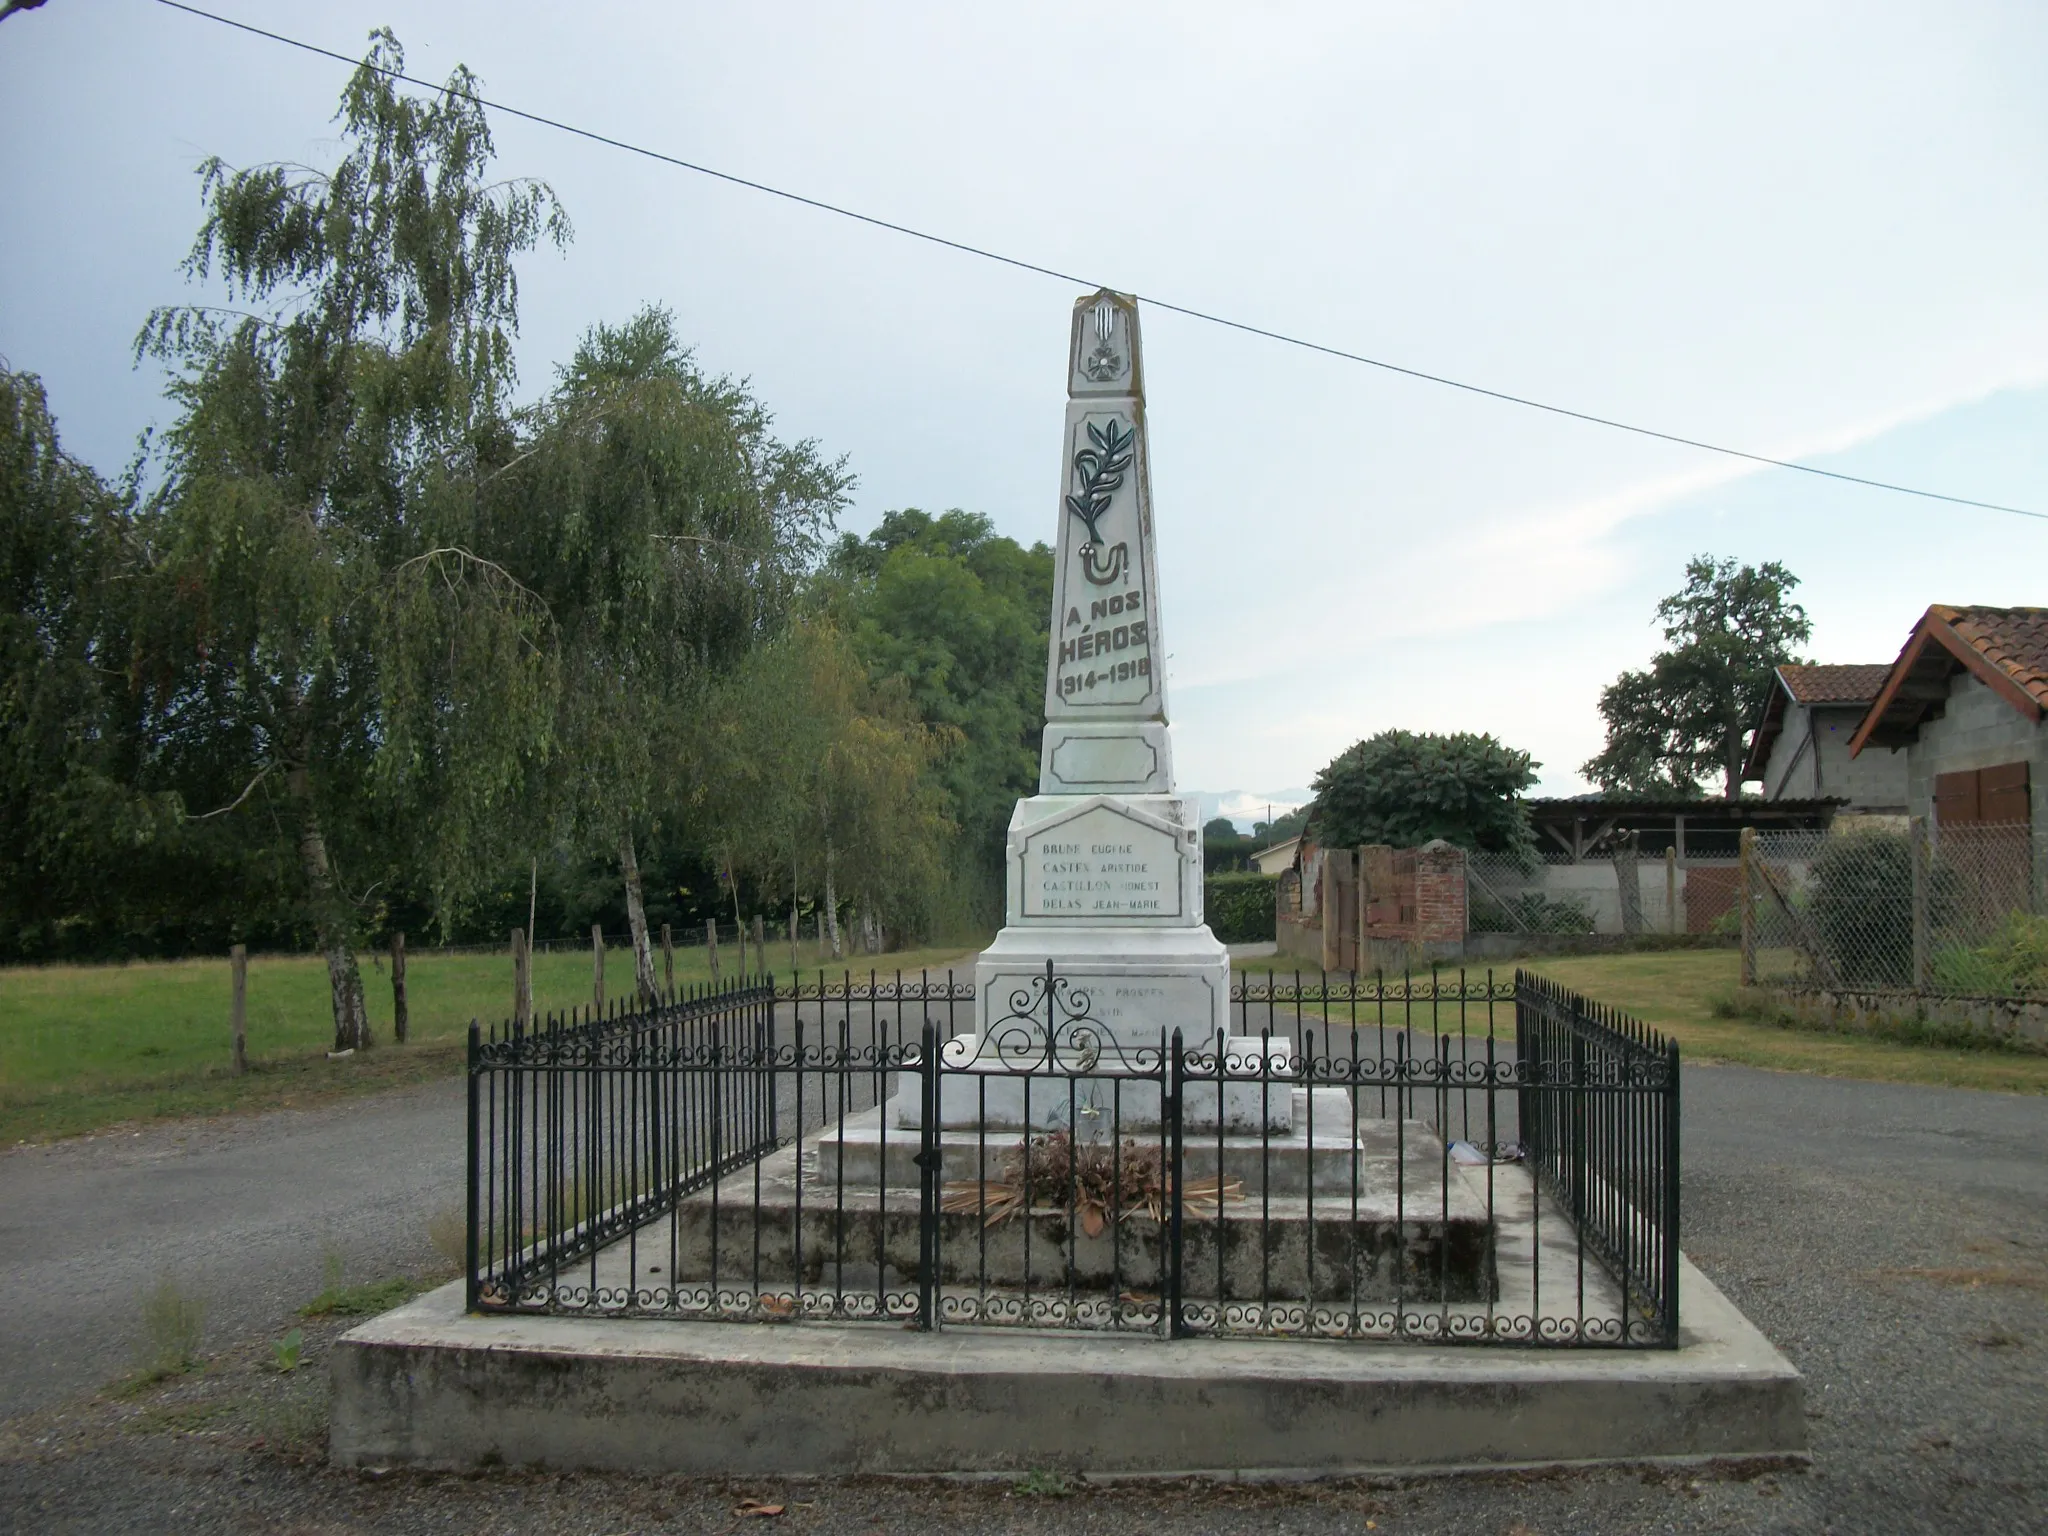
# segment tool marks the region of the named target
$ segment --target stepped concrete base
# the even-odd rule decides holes
[[[1289,1477],[1620,1462],[1805,1457],[1803,1381],[1785,1358],[1687,1261],[1681,1273],[1682,1347],[1674,1351],[1558,1351],[1143,1338],[968,1330],[921,1334],[893,1326],[722,1324],[464,1316],[459,1285],[444,1288],[349,1332],[334,1349],[331,1455],[336,1464],[463,1468],[487,1464],[705,1475],[1014,1474],[1040,1467],[1099,1478],[1190,1475]]]

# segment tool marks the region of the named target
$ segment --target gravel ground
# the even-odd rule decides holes
[[[427,1234],[431,1214],[459,1210],[463,1196],[463,1089],[459,1078],[369,1099],[257,1116],[186,1120],[0,1153],[0,1340],[0,1417],[54,1402],[122,1374],[129,1366],[142,1297],[165,1278],[205,1301],[210,1345],[288,1326],[296,1310],[323,1288],[328,1255],[347,1255],[344,1279],[354,1283],[422,1269],[437,1261]]]
[[[327,1470],[317,1455],[323,1386],[318,1353],[339,1325],[311,1329],[309,1366],[287,1377],[263,1368],[275,1324],[227,1342],[209,1371],[128,1397],[76,1396],[0,1424],[0,1529],[31,1531],[719,1532],[752,1529],[747,1499],[783,1507],[760,1522],[767,1529],[1008,1531],[1549,1533],[1683,1531],[2048,1532],[2048,1101],[1714,1068],[1689,1068],[1686,1080],[1685,1243],[1699,1263],[1807,1373],[1815,1460],[1811,1469],[1642,1471],[1263,1487],[1156,1485],[1116,1487],[875,1481],[734,1484],[481,1470],[472,1476],[364,1476]],[[10,1251],[43,1238],[15,1198],[19,1152],[0,1162],[0,1223]],[[290,1116],[270,1116],[219,1132],[251,1159],[297,1138]],[[386,1203],[364,1163],[373,1156],[423,1163],[438,1153],[357,1147],[352,1184],[363,1208]],[[72,1205],[66,1219],[117,1233],[120,1214]],[[124,1199],[147,1203],[148,1174],[129,1180]],[[259,1305],[234,1315],[253,1325],[266,1317]]]

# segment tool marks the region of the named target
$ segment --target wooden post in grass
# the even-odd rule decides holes
[[[752,918],[752,934],[755,951],[755,970],[765,972],[765,930],[763,917],[758,913]]]
[[[232,1073],[242,1076],[248,1069],[246,1047],[246,987],[247,953],[245,945],[238,944],[231,947],[231,1003]]]
[[[1914,816],[1909,823],[1909,846],[1910,868],[1909,882],[1912,986],[1918,991],[1928,988],[1930,962],[1928,882],[1929,851],[1926,819]]]
[[[710,979],[714,989],[719,985],[720,975],[717,929],[716,919],[705,922],[705,938]]]
[[[394,1042],[402,1044],[407,1042],[409,1023],[407,992],[405,934],[401,931],[395,931],[391,940],[391,974],[394,1008]]]
[[[1675,935],[1681,931],[1678,914],[1676,848],[1672,846],[1665,849],[1666,928],[1668,933]]]
[[[598,1016],[602,1015],[604,1004],[604,958],[603,935],[601,925],[593,924],[591,930],[593,958],[593,1009]]]
[[[666,990],[673,994],[674,984],[674,951],[670,924],[664,923],[661,929],[661,936],[664,970],[664,983]]]
[[[511,945],[514,975],[513,1015],[516,1029],[522,1032],[531,1026],[532,1017],[531,958],[526,930],[516,928],[511,931]]]
[[[1738,909],[1740,929],[1740,957],[1739,984],[1745,987],[1754,985],[1756,977],[1755,952],[1755,923],[1756,903],[1753,895],[1754,827],[1745,826],[1740,830],[1738,842]]]

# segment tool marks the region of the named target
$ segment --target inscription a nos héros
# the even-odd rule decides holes
[[[1068,697],[1101,687],[1144,680],[1140,693],[1150,688],[1149,623],[1143,616],[1143,591],[1133,590],[1090,600],[1086,617],[1078,605],[1070,606],[1062,621],[1056,684],[1061,696]]]

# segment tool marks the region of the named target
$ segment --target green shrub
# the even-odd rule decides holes
[[[1864,986],[1907,986],[1912,979],[1912,857],[1910,840],[1904,833],[1872,829],[1829,838],[1812,864],[1807,909],[1822,958],[1842,982]]]
[[[1975,995],[2007,995],[2048,993],[2048,918],[2015,911],[2007,916],[2000,930],[1985,944],[1978,946],[1953,945],[1937,951],[1931,961],[1932,978],[1938,991]]]
[[[1542,892],[1530,891],[1498,901],[1484,894],[1476,894],[1472,902],[1468,926],[1471,932],[1486,933],[1590,934],[1595,931],[1594,918],[1577,900],[1546,897]]]
[[[1214,875],[1205,881],[1205,907],[1208,924],[1218,939],[1226,943],[1251,943],[1276,939],[1276,879],[1255,872]]]
[[[1822,959],[1842,984],[1866,987],[1904,987],[1913,984],[1913,891],[1911,842],[1907,833],[1870,828],[1828,838],[1811,866],[1810,889],[1802,905],[1814,932]],[[1958,908],[1963,883],[1953,865],[1938,858],[1930,860],[1926,875],[1927,922],[1937,932]]]

